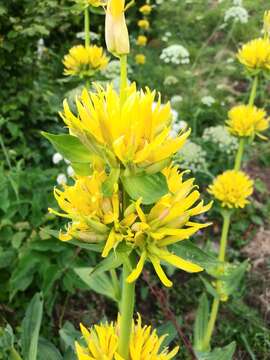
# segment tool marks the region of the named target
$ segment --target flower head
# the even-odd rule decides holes
[[[215,179],[212,185],[209,186],[208,192],[214,196],[217,200],[221,202],[222,207],[233,208],[243,208],[250,202],[246,199],[253,193],[253,181],[242,171],[230,170],[226,171]]]
[[[76,136],[92,151],[97,151],[98,155],[105,158],[109,161],[117,162],[126,167],[132,166],[132,169],[142,168],[146,170],[151,165],[164,162],[171,158],[184,144],[191,131],[182,132],[177,138],[171,138],[170,133],[172,125],[171,109],[169,103],[162,105],[159,97],[155,107],[153,106],[156,95],[155,91],[151,92],[149,89],[137,91],[134,83],[126,89],[126,100],[122,102],[118,93],[110,85],[105,89],[101,87],[97,87],[97,93],[90,93],[85,89],[82,94],[81,99],[77,101],[78,116],[73,115],[70,110],[67,101],[64,102],[64,110],[62,117],[72,134]]]
[[[137,64],[141,65],[145,64],[146,60],[146,58],[144,54],[136,54],[135,59],[135,60]]]
[[[270,70],[270,40],[267,38],[258,38],[247,43],[243,45],[241,49],[238,52],[237,57],[240,62],[245,66],[246,66],[248,70]]]
[[[146,4],[142,6],[139,8],[139,11],[144,15],[149,15],[151,13],[152,9],[151,5]]]
[[[183,259],[170,252],[168,247],[171,245],[188,238],[200,229],[210,225],[197,223],[192,220],[193,216],[203,213],[209,210],[212,204],[204,205],[203,201],[199,201],[200,194],[194,185],[194,179],[183,180],[184,173],[179,174],[177,167],[164,169],[164,172],[169,188],[169,193],[164,196],[149,210],[144,211],[138,200],[136,203],[136,209],[138,218],[131,227],[135,237],[127,239],[139,254],[140,258],[136,267],[131,273],[127,279],[128,282],[133,282],[139,277],[142,271],[144,264],[147,260],[151,262],[158,276],[164,285],[169,287],[173,284],[167,277],[162,268],[160,263],[164,262],[191,273],[204,270],[199,266]]]
[[[148,30],[150,26],[149,21],[145,19],[142,19],[138,21],[138,25],[141,29],[146,30]]]
[[[75,343],[78,360],[98,360],[102,359],[115,360],[125,360],[118,354],[119,336],[119,319],[117,323],[106,323],[95,326],[89,329],[85,328],[81,323],[81,331],[84,339],[88,347],[82,347],[79,343]],[[129,360],[143,360],[147,359],[164,360],[169,360],[174,358],[178,351],[179,347],[175,347],[171,352],[167,347],[162,348],[162,344],[166,336],[166,335],[159,337],[156,331],[151,329],[151,326],[143,326],[140,315],[138,315],[137,323],[133,322],[130,342],[129,347]]]
[[[147,37],[143,35],[139,35],[137,38],[137,41],[136,42],[138,46],[145,46],[147,43]]]
[[[105,31],[105,35],[106,43],[108,51],[117,56],[125,55],[129,53],[130,51],[129,36],[127,27],[125,19],[125,0],[108,0],[106,10]]]
[[[238,137],[248,137],[257,135],[262,138],[265,138],[260,133],[264,131],[269,127],[269,119],[266,114],[265,110],[257,108],[256,106],[244,105],[240,105],[234,107],[229,111],[227,124],[230,133]]]
[[[102,47],[92,46],[86,47],[79,45],[71,48],[68,53],[64,58],[63,62],[65,67],[64,74],[68,75],[91,76],[98,70],[104,69],[108,63],[108,59],[105,55]]]
[[[171,45],[164,49],[163,49],[159,59],[163,60],[166,63],[171,63],[176,65],[183,64],[189,64],[190,60],[190,56],[189,52],[184,46],[176,44],[172,45]]]

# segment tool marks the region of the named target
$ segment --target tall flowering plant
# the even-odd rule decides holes
[[[143,326],[140,314],[134,321],[135,293],[135,285],[145,266],[150,263],[162,286],[172,287],[173,283],[166,273],[166,265],[191,273],[198,273],[204,270],[211,271],[211,266],[219,264],[194,245],[188,247],[188,251],[183,251],[182,244],[194,234],[211,224],[197,221],[196,216],[208,211],[213,203],[204,204],[194,178],[187,177],[187,171],[183,172],[172,162],[176,152],[180,151],[190,134],[190,129],[181,130],[176,136],[171,137],[172,121],[170,104],[161,105],[161,95],[149,89],[138,89],[136,83],[128,84],[127,77],[127,58],[130,48],[125,13],[130,5],[123,0],[108,0],[105,5],[99,1],[89,5],[94,6],[104,5],[106,15],[105,26],[107,50],[119,59],[121,71],[119,92],[110,84],[104,87],[96,84],[91,92],[87,86],[76,100],[76,108],[71,108],[66,99],[60,114],[68,133],[58,135],[43,133],[70,163],[75,172],[72,185],[66,185],[54,189],[54,194],[60,209],[48,209],[52,213],[66,219],[65,227],[59,231],[59,239],[100,253],[98,265],[88,275],[93,278],[102,271],[110,271],[112,286],[120,290],[121,294],[118,300],[119,312],[117,321],[100,324],[88,329],[81,325],[84,343],[75,343],[78,360],[108,359],[127,360],[159,359],[164,360],[171,359],[178,353],[178,346],[170,350],[162,345],[165,336],[159,337],[156,331],[147,326]],[[106,61],[101,51],[93,48],[93,56],[89,57],[92,69],[100,69]],[[67,73],[73,74],[73,62],[75,55],[64,59]],[[88,42],[84,49],[77,49],[83,53],[90,50]],[[246,192],[251,192],[248,184]],[[86,14],[86,25],[89,21]],[[86,26],[86,33],[90,29]]]
[[[223,218],[223,222],[218,259],[220,263],[219,267],[212,273],[215,279],[211,284],[205,281],[206,287],[213,297],[212,307],[210,313],[208,307],[208,302],[204,294],[201,299],[195,326],[195,347],[198,352],[203,354],[211,349],[211,341],[219,311],[220,303],[228,301],[230,296],[237,288],[247,268],[248,263],[236,264],[232,264],[226,263],[226,256],[229,232],[232,216],[237,209],[243,209],[249,202],[248,198],[253,194],[253,182],[242,169],[241,171],[245,147],[253,142],[256,136],[263,139],[266,139],[263,132],[269,128],[269,119],[265,110],[257,107],[255,104],[256,96],[260,77],[269,72],[270,66],[270,12],[266,12],[264,19],[263,37],[251,41],[241,47],[236,55],[239,61],[245,68],[246,73],[251,79],[251,87],[248,104],[240,104],[233,107],[228,113],[228,119],[226,123],[229,132],[239,140],[239,145],[235,157],[235,161],[234,168],[226,171],[216,177],[211,185],[209,186],[208,191],[215,199],[218,205],[219,211]],[[227,351],[233,353],[234,344],[231,344]]]

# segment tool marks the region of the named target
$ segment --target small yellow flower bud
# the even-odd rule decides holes
[[[125,55],[130,52],[130,48],[128,31],[125,19],[125,0],[108,0],[107,5],[106,11],[105,30],[105,35],[106,43],[108,51],[117,56]]]
[[[144,30],[148,30],[150,26],[149,21],[145,19],[142,19],[137,22],[139,23],[137,23],[140,28]]]
[[[135,58],[136,63],[140,65],[141,65],[145,64],[146,60],[146,58],[144,54],[137,54]]]
[[[152,9],[152,7],[150,5],[146,4],[142,6],[141,6],[139,10],[142,14],[147,15],[149,15],[151,13]]]
[[[266,36],[269,37],[270,35],[270,10],[266,11],[265,10],[264,17],[264,29],[263,29]]]
[[[139,35],[137,38],[137,41],[136,42],[138,46],[145,46],[147,43],[147,37],[143,35]]]

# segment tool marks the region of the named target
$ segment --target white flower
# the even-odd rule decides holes
[[[119,78],[120,74],[120,62],[117,60],[113,60],[109,62],[109,63],[105,69],[101,71],[103,75],[104,76],[108,79],[113,80],[117,78]],[[128,74],[131,74],[132,72],[131,68],[128,65]]]
[[[170,101],[172,105],[176,105],[176,104],[181,102],[183,101],[183,97],[179,95],[176,95],[172,96],[172,97]]]
[[[178,112],[176,110],[172,109],[171,108],[172,120],[174,122],[176,122],[178,118]]]
[[[67,159],[64,158],[64,162],[69,165],[71,162]]]
[[[53,163],[56,164],[57,164],[63,160],[63,158],[61,154],[59,153],[55,153],[52,158]]]
[[[163,40],[161,41],[167,42],[172,35],[173,34],[169,31],[168,31],[166,32],[165,32],[161,39]]]
[[[209,107],[210,107],[215,103],[215,99],[211,96],[205,96],[201,98],[201,102],[205,105]]]
[[[67,178],[65,174],[61,173],[57,176],[57,182],[59,185],[66,184],[67,182]]]
[[[90,33],[90,37],[92,41],[95,40],[99,40],[100,36],[101,35],[91,31]],[[85,40],[85,32],[80,32],[76,34],[76,38],[78,38],[84,40]]]
[[[177,155],[177,159],[180,163],[180,167],[184,169],[190,169],[194,172],[198,171],[199,170],[205,170],[207,167],[206,157],[206,153],[201,146],[193,142],[188,140],[183,147],[178,153]]]
[[[164,80],[163,84],[166,86],[174,85],[178,83],[179,81],[175,76],[171,75],[167,76]]]
[[[218,126],[206,128],[203,133],[202,137],[204,141],[208,141],[218,145],[219,149],[223,152],[230,154],[236,151],[238,147],[238,142],[237,138],[236,138],[229,133],[226,127],[222,125],[218,125]]]
[[[73,167],[69,165],[67,168],[67,172],[68,176],[72,177],[75,173],[73,168],[71,168]]]
[[[188,124],[183,120],[177,121],[177,118],[176,120],[172,126],[172,129],[170,134],[170,136],[176,138],[180,131],[186,128],[187,128]]]
[[[227,22],[231,19],[236,22],[239,22],[243,24],[248,23],[249,16],[248,12],[244,7],[240,6],[233,6],[227,10],[224,17],[224,21]]]
[[[233,5],[236,6],[242,6],[242,0],[233,0]]]
[[[162,52],[160,56],[160,59],[164,61],[166,63],[170,63],[178,65],[181,64],[188,64],[190,63],[190,59],[189,57],[190,55],[187,49],[181,45],[174,44],[162,50]]]
[[[46,48],[45,47],[44,39],[42,38],[40,38],[37,42],[37,56],[40,61],[42,57]]]

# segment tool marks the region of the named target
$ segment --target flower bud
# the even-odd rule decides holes
[[[125,19],[125,0],[108,0],[106,12],[105,29],[105,35],[106,43],[108,51],[117,56],[125,55],[130,52],[130,48],[128,31]]]

